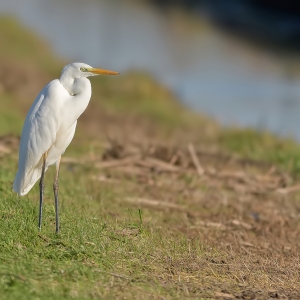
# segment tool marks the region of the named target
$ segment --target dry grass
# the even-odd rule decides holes
[[[53,234],[53,210],[51,189],[46,190],[45,225],[42,233],[38,234],[36,223],[38,194],[36,187],[25,200],[20,201],[10,190],[17,161],[19,135],[25,113],[40,88],[52,75],[51,67],[39,66],[40,57],[35,61],[31,56],[43,45],[38,45],[20,57],[15,53],[0,66],[1,83],[0,158],[1,227],[0,242],[2,249],[0,257],[0,287],[5,299],[37,298],[42,299],[222,299],[300,299],[300,262],[299,258],[300,242],[300,186],[296,176],[299,169],[298,145],[294,142],[279,140],[267,134],[260,134],[250,131],[220,129],[214,122],[189,112],[176,103],[173,95],[147,76],[133,73],[113,81],[107,79],[93,80],[94,95],[89,107],[80,119],[76,136],[63,159],[61,178],[62,234],[58,237]],[[18,38],[15,22],[0,21],[12,25],[16,43],[26,43],[26,39]],[[0,38],[11,41],[7,30]]]
[[[123,213],[117,207],[129,208],[132,210],[141,209],[143,226],[150,232],[157,246],[157,251],[151,251],[151,260],[147,260],[148,273],[145,278],[158,282],[163,290],[177,290],[177,297],[230,299],[234,298],[251,299],[285,298],[296,299],[300,296],[299,282],[300,276],[299,259],[300,239],[299,213],[300,215],[299,185],[293,181],[292,177],[272,164],[240,158],[227,153],[207,151],[194,147],[197,159],[203,170],[203,174],[199,175],[188,145],[169,146],[161,143],[140,144],[127,138],[126,143],[114,140],[105,142],[101,151],[75,157],[64,156],[65,169],[76,169],[88,177],[87,193],[95,196],[102,189],[114,190],[113,204],[105,203],[105,211],[109,213],[112,219],[123,219]],[[117,239],[143,239],[138,228],[130,226],[113,231]],[[13,149],[18,140],[12,137],[4,137],[1,142],[2,155],[10,155],[7,149]],[[126,272],[110,275],[119,277],[126,281],[133,278]],[[157,237],[171,241],[159,246]],[[121,125],[118,133],[122,135]]]

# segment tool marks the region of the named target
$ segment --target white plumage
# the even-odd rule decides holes
[[[13,187],[15,192],[22,196],[27,194],[41,176],[44,160],[42,155],[46,155],[45,164],[45,172],[49,166],[57,162],[59,167],[60,158],[72,140],[76,129],[77,120],[87,107],[91,97],[91,85],[87,77],[101,74],[114,75],[119,74],[116,72],[93,68],[87,64],[79,63],[72,63],[63,68],[60,79],[55,79],[45,86],[36,99],[30,109],[25,120],[22,132],[20,145],[18,171],[15,178]]]

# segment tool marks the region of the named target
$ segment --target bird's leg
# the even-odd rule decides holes
[[[58,182],[59,174],[59,170],[61,158],[61,155],[58,160],[56,162],[56,171],[53,186],[54,195],[55,199],[55,204],[56,222],[56,233],[60,232],[59,231],[59,213],[58,196],[58,190],[59,186]]]
[[[40,190],[40,200],[39,213],[39,217],[38,226],[39,230],[41,230],[42,222],[42,208],[43,204],[44,188],[44,177],[46,164],[47,152],[45,152],[42,157],[43,161],[42,170],[41,176],[39,184]]]

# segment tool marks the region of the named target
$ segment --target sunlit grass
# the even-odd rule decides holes
[[[54,57],[51,50],[47,44],[36,37],[36,33],[29,31],[25,27],[20,25],[17,21],[12,18],[8,17],[1,17],[0,20],[0,39],[1,43],[0,52],[2,59],[5,58],[13,59],[17,62],[26,62],[35,64],[46,70],[53,75],[56,72],[57,68],[60,64],[59,59]]]
[[[0,207],[1,214],[0,223],[1,228],[0,241],[1,248],[0,261],[0,286],[2,299],[49,299],[53,299],[116,298],[120,292],[131,299],[140,299],[142,293],[147,298],[160,295],[170,299],[176,296],[177,292],[171,287],[167,290],[159,279],[165,268],[163,261],[169,257],[183,259],[191,253],[188,239],[180,233],[164,232],[151,226],[143,221],[142,211],[136,208],[129,209],[121,202],[122,191],[115,191],[111,188],[93,185],[89,187],[88,180],[89,173],[78,170],[74,172],[68,172],[67,168],[62,167],[61,184],[61,232],[58,236],[54,232],[54,210],[50,181],[53,174],[47,174],[46,201],[44,208],[44,218],[42,232],[38,231],[37,225],[38,203],[38,195],[36,187],[27,197],[19,198],[9,188],[14,174],[11,170],[11,162],[7,161],[1,168],[1,186],[6,188],[2,189]],[[192,249],[193,255],[202,256],[201,243]]]
[[[300,147],[298,143],[291,139],[278,138],[267,132],[260,132],[250,129],[224,129],[220,134],[219,141],[220,145],[231,151],[252,159],[261,160],[277,164],[297,177],[300,177]]]
[[[0,137],[1,135],[10,134],[16,134],[14,135],[20,134],[20,128],[22,128],[23,122],[24,122],[23,117],[19,111],[15,109],[14,108],[13,101],[13,97],[6,95],[2,96],[0,96],[1,101],[1,105],[0,114],[1,114],[0,121]]]
[[[170,200],[184,207],[192,206],[202,217],[192,215],[193,211],[177,211],[148,209],[125,201],[126,197],[139,197],[144,194],[156,197],[157,190],[152,192],[150,184],[144,186],[133,177],[126,178],[119,175],[115,184],[94,180],[101,172],[90,163],[62,163],[60,175],[60,200],[61,234],[55,235],[55,218],[52,185],[54,171],[51,167],[46,174],[46,182],[43,227],[40,233],[37,227],[39,192],[37,184],[25,197],[18,197],[11,189],[17,166],[17,152],[14,148],[10,154],[0,156],[0,299],[184,299],[189,297],[199,299],[214,298],[216,289],[222,291],[221,284],[235,292],[244,280],[241,274],[245,271],[245,256],[232,254],[232,249],[226,252],[209,244],[207,229],[196,225],[204,219],[220,217],[220,222],[236,218],[234,208],[226,206],[227,198],[235,196],[233,191],[218,190],[224,201],[224,205],[212,207],[214,199],[209,198],[210,189],[193,174],[183,174],[181,179],[189,191],[168,192],[168,188],[161,187],[158,200]],[[64,155],[73,158],[101,157],[105,148],[106,136],[97,132],[107,123],[120,128],[124,125],[124,120],[131,120],[133,128],[143,129],[145,123],[156,130],[156,136],[162,144],[179,130],[183,131],[187,141],[192,140],[203,148],[212,146],[219,151],[227,151],[241,156],[273,163],[294,175],[299,175],[300,165],[299,147],[295,142],[279,139],[269,134],[248,130],[219,128],[214,122],[185,109],[167,89],[145,74],[131,73],[113,78],[98,77],[92,79],[93,93],[87,120],[83,116],[73,142]],[[31,66],[51,78],[58,77],[63,64],[54,58],[47,46],[11,19],[0,19],[0,40],[5,47],[0,48],[1,57],[9,57],[14,63],[10,70],[18,72],[19,63],[27,62],[22,70],[26,73],[26,66]],[[20,135],[26,112],[39,90],[32,91],[32,95],[22,95],[21,86],[13,90],[4,90],[0,95],[0,136],[10,134]],[[253,286],[269,289],[275,286],[259,263],[254,262],[247,279]],[[87,124],[92,115],[97,131],[90,135]],[[207,204],[199,205],[197,200],[202,194],[208,194]],[[286,281],[291,285],[298,281],[292,276]],[[98,120],[104,118],[100,128]],[[199,190],[195,197],[190,196]]]

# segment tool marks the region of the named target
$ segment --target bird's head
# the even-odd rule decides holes
[[[72,63],[65,66],[63,69],[61,74],[67,74],[75,78],[88,77],[98,75],[117,75],[120,73],[113,71],[103,69],[95,68],[94,68],[89,65],[82,63],[81,63],[75,62],[77,63]]]

